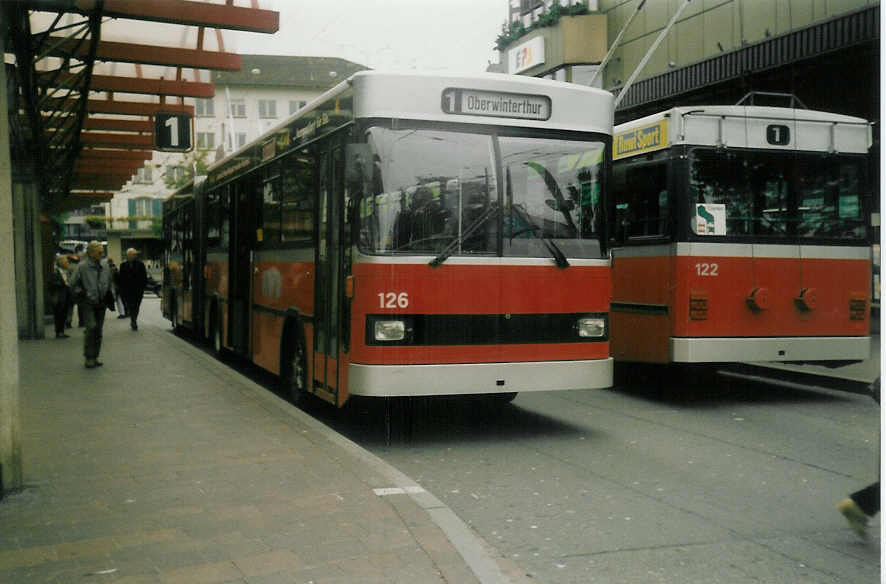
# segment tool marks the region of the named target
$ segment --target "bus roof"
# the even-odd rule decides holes
[[[373,71],[362,71],[352,76],[349,81],[356,88],[356,118],[392,118],[501,125],[595,132],[611,134],[614,98],[610,92],[585,86],[530,77],[495,73],[482,73],[467,75],[443,75],[408,73],[384,73]],[[533,107],[546,101],[548,105],[546,110]]]
[[[614,96],[609,92],[590,87],[523,76],[488,73],[465,75],[444,75],[361,71],[322,94],[285,120],[223,159],[215,162],[208,169],[208,186],[223,182],[285,152],[296,148],[353,120],[374,118],[462,123],[559,130],[593,132],[612,135]]]
[[[613,153],[615,159],[633,156],[676,145],[704,145],[709,146],[831,152],[866,153],[871,145],[871,127],[866,119],[823,111],[778,107],[729,105],[676,107],[615,126]]]

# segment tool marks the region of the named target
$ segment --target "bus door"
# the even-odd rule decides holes
[[[344,159],[341,147],[335,144],[330,150],[318,156],[318,240],[316,249],[313,375],[314,385],[329,392],[329,398],[337,397],[340,380],[339,358],[342,340],[341,335],[342,285],[342,234]]]
[[[249,342],[253,243],[255,218],[252,177],[248,176],[243,180],[238,181],[231,186],[231,204],[234,220],[230,236],[229,278],[228,341],[235,352],[246,354],[249,350]]]

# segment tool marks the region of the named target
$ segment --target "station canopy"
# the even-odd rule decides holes
[[[239,71],[242,57],[226,49],[223,30],[274,34],[279,28],[279,13],[259,8],[257,0],[23,0],[0,3],[0,23],[7,74],[11,150],[14,168],[31,170],[42,191],[44,212],[49,214],[109,200],[152,155],[155,143],[154,124],[157,114],[176,113],[193,117],[192,98],[208,98],[214,95],[210,71]]]

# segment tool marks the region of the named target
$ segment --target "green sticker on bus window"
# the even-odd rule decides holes
[[[849,196],[843,196],[839,197],[838,213],[840,218],[858,218],[860,210],[858,195],[851,195]]]

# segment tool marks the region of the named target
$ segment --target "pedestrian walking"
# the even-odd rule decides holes
[[[77,254],[69,254],[67,257],[68,264],[67,271],[67,280],[69,284],[73,281],[73,277],[79,264],[80,258]],[[76,303],[74,300],[69,287],[69,300],[66,313],[66,328],[72,328],[73,311]],[[78,317],[80,317],[80,312],[78,306]]]
[[[111,271],[111,286],[116,308],[118,313],[118,319],[127,318],[125,307],[119,285],[119,270],[111,258],[108,258],[108,264]]]
[[[139,311],[147,281],[147,272],[144,263],[138,257],[138,251],[130,247],[127,251],[127,260],[121,264],[119,271],[120,288],[122,293],[126,312],[130,318],[130,325],[132,330],[138,330],[137,321]]]
[[[868,535],[866,530],[869,520],[880,511],[880,482],[878,477],[877,482],[851,494],[837,505],[838,510],[842,513],[849,523],[851,528],[863,539],[867,539]],[[880,378],[878,377],[869,388],[873,398],[880,404]]]
[[[102,342],[102,331],[107,307],[113,309],[113,299],[111,295],[111,277],[110,270],[106,263],[102,261],[104,251],[101,243],[97,241],[92,241],[87,245],[86,258],[81,261],[70,285],[75,298],[81,308],[85,326],[84,343],[85,368],[91,368],[102,366],[102,362],[98,360]]]
[[[56,261],[48,282],[50,301],[52,306],[54,319],[55,333],[56,338],[70,338],[65,332],[65,327],[68,308],[71,303],[70,290],[68,282],[68,262],[65,256],[61,255],[56,257]]]

